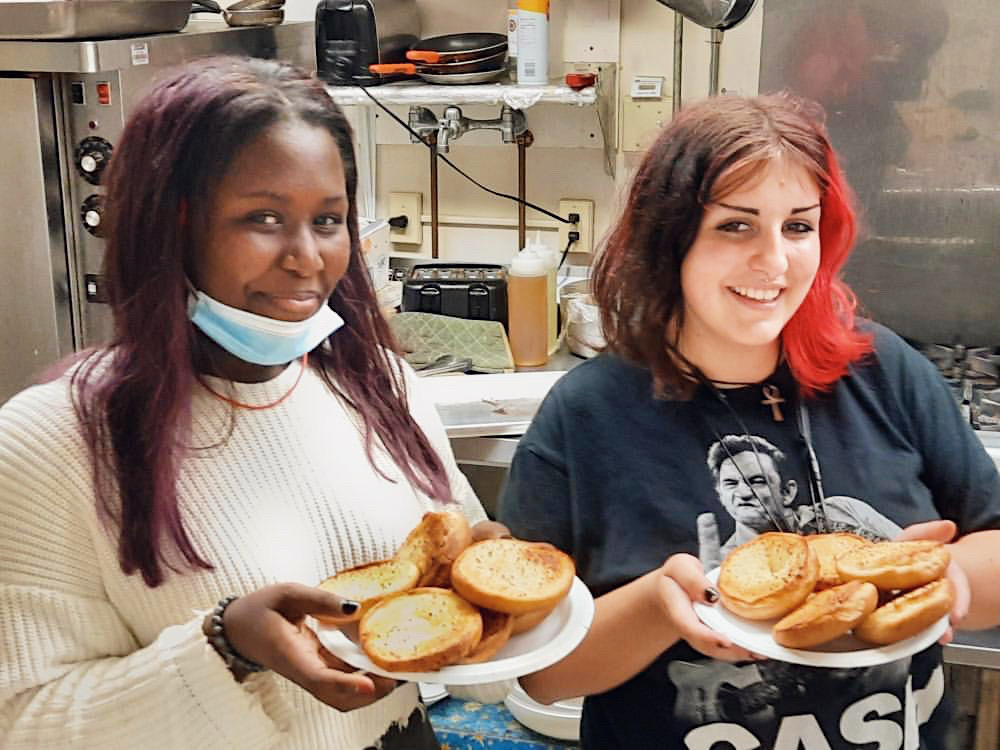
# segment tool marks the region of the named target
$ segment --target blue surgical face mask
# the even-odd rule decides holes
[[[203,333],[228,352],[244,361],[260,365],[276,365],[288,363],[311,351],[334,332],[344,325],[343,319],[325,303],[310,317],[301,321],[284,321],[262,316],[226,305],[198,290],[191,290],[189,294],[188,317]]]

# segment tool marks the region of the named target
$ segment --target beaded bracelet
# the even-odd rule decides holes
[[[223,616],[226,608],[239,597],[229,596],[220,601],[212,611],[205,618],[202,629],[209,642],[224,661],[238,682],[242,682],[249,674],[258,672],[267,671],[268,668],[244,657],[237,652],[227,638],[223,627]]]

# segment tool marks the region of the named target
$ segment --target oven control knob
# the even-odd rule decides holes
[[[102,225],[104,209],[102,196],[96,194],[92,194],[86,198],[82,205],[80,213],[81,219],[84,227],[88,232],[97,237],[103,237],[103,229]]]
[[[111,157],[113,149],[111,144],[103,138],[95,136],[91,136],[82,140],[76,149],[74,156],[76,166],[80,175],[91,184],[99,184],[101,176]]]

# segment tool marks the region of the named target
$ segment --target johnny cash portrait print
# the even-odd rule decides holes
[[[775,660],[731,664],[710,659],[675,659],[667,664],[667,676],[677,691],[672,710],[675,724],[684,728],[682,746],[688,750],[829,750],[846,747],[877,748],[881,750],[918,750],[919,727],[940,703],[945,687],[941,666],[916,680],[913,659],[905,658],[887,664],[857,669],[834,669],[804,666]],[[706,571],[714,570],[732,549],[767,531],[786,531],[805,534],[844,530],[876,541],[894,538],[902,529],[863,500],[844,496],[825,497],[817,510],[804,481],[785,474],[785,453],[761,435],[721,435],[707,448],[706,461],[718,501],[718,510],[697,516],[698,553]]]

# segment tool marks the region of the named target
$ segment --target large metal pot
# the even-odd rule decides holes
[[[693,22],[703,27],[723,31],[731,28],[746,19],[758,0],[659,0],[659,2],[674,10]]]
[[[58,2],[6,2],[0,0],[0,40],[104,39],[150,33],[171,32],[179,30],[187,24],[192,8],[191,0],[62,0]]]

